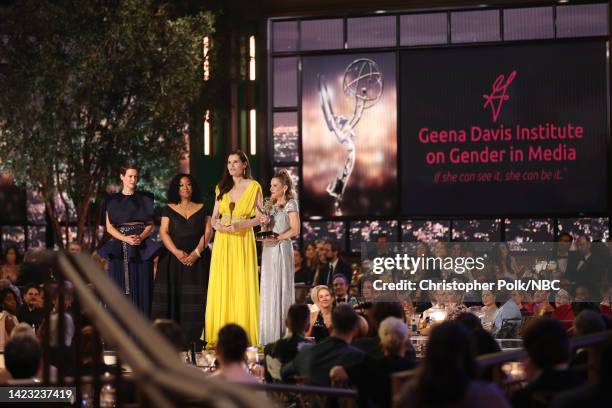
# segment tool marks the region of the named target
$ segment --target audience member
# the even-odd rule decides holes
[[[157,331],[161,333],[163,337],[167,339],[171,345],[175,348],[178,353],[184,351],[184,341],[182,332],[180,326],[174,321],[170,319],[163,318],[159,318],[154,321],[153,326]]]
[[[555,308],[552,314],[552,317],[561,322],[565,326],[566,330],[570,330],[574,323],[575,318],[569,294],[566,290],[562,289],[557,292],[555,296]]]
[[[554,246],[550,259],[550,261],[554,261],[556,268],[552,272],[552,278],[557,279],[566,279],[566,273],[568,265],[570,263],[570,257],[575,253],[570,252],[573,240],[572,235],[567,232],[560,232],[557,241]]]
[[[581,235],[577,240],[576,244],[578,251],[578,256],[574,258],[572,263],[568,264],[567,273],[567,278],[571,281],[584,286],[595,293],[601,283],[602,273],[602,268],[604,268],[603,260],[593,254],[591,240],[587,235]]]
[[[345,275],[337,273],[333,276],[332,281],[334,296],[334,307],[342,303],[347,303],[353,306],[357,305],[358,303],[357,299],[349,295],[349,284]]]
[[[298,376],[304,378],[308,384],[323,386],[331,386],[330,371],[334,366],[341,366],[347,369],[360,363],[364,357],[363,352],[350,345],[358,329],[358,315],[349,304],[341,304],[333,310],[332,317],[333,328],[330,336],[321,342],[311,347],[305,348],[299,352],[294,360],[283,366],[281,374],[284,381]]]
[[[496,278],[501,279],[506,279],[515,280],[520,278],[520,272],[518,264],[514,256],[511,255],[508,245],[505,243],[496,243],[491,254],[491,262],[495,272]]]
[[[24,290],[24,303],[18,308],[16,316],[20,322],[24,322],[32,326],[38,327],[43,319],[43,304],[40,289],[36,284],[28,284]]]
[[[391,374],[396,372],[410,370],[414,368],[416,364],[413,353],[408,353],[412,348],[409,331],[404,321],[395,317],[388,317],[381,322],[378,331],[383,356],[378,358],[372,358],[366,355],[362,363],[347,369],[337,365],[330,372],[330,379],[337,382],[348,381],[358,387],[361,401],[367,401],[372,405],[380,407],[389,407],[391,402]]]
[[[311,285],[313,280],[313,272],[306,264],[302,258],[301,252],[297,249],[294,249],[294,283],[302,283],[307,285]]]
[[[218,339],[216,346],[217,361],[219,362],[219,369],[212,375],[217,376],[229,381],[238,382],[254,383],[258,380],[249,373],[245,363],[245,356],[248,345],[248,341],[246,333],[243,328],[238,325],[230,323],[224,326],[219,330]]]
[[[278,360],[281,364],[285,364],[293,360],[296,356],[301,348],[308,343],[305,338],[305,334],[308,330],[310,326],[310,312],[307,305],[299,304],[294,304],[289,308],[285,324],[287,328],[287,334],[284,338],[265,346],[264,351],[265,355]]]
[[[574,333],[575,337],[579,337],[604,331],[607,329],[606,318],[596,311],[590,310],[584,310],[576,316]],[[579,368],[587,364],[588,360],[588,349],[584,348],[579,348],[574,351],[571,363],[571,367],[575,367]]]
[[[17,306],[16,296],[10,288],[5,288],[0,293],[0,305],[3,309],[0,313],[0,351],[4,350],[4,348],[14,328],[18,324],[18,320],[15,315]]]
[[[41,285],[50,281],[51,281],[51,274],[49,268],[38,263],[38,259],[40,251],[32,250],[27,250],[24,256],[24,261],[21,265],[21,269],[17,283],[18,286],[24,286],[31,283],[38,285]]]
[[[323,285],[318,285],[313,288],[311,292],[311,298],[318,310],[312,311],[310,319],[310,327],[306,332],[306,337],[313,337],[317,343],[328,337],[332,324],[332,314],[333,304],[331,292],[327,286]]]
[[[401,303],[397,302],[380,302],[374,304],[372,310],[372,331],[375,335],[368,337],[356,338],[351,345],[361,350],[370,357],[377,358],[383,357],[383,352],[381,346],[381,340],[379,336],[379,328],[382,321],[389,317],[395,317],[405,322],[405,315]]]
[[[456,322],[446,321],[433,327],[427,345],[427,352],[424,360],[418,370],[417,376],[405,386],[395,400],[395,407],[448,407],[452,406],[476,408],[485,407],[505,407],[509,406],[502,392],[496,385],[476,380],[477,367],[474,354],[473,346],[466,329]]]
[[[9,244],[6,248],[3,254],[3,264],[0,268],[0,279],[8,279],[11,283],[15,284],[17,282],[20,272],[21,255],[19,254],[18,247],[13,244]]]
[[[35,377],[39,370],[41,364],[42,352],[39,342],[34,336],[22,334],[11,338],[6,344],[4,351],[4,360],[5,366],[12,378],[7,384],[12,384],[38,382]]]
[[[518,327],[522,317],[520,309],[521,301],[521,293],[518,291],[506,292],[508,291],[501,291],[496,295],[499,299],[505,302],[497,311],[494,317],[492,327],[492,333],[497,337],[507,338],[509,333],[503,333],[502,329],[505,323],[507,328],[511,328]]]
[[[321,285],[321,284],[330,285],[332,282],[332,277],[336,274],[342,274],[347,278],[347,282],[351,282],[352,276],[352,270],[349,264],[344,261],[340,256],[340,245],[336,242],[327,242],[325,245],[325,251],[327,259],[327,264],[328,266],[325,272],[326,273],[320,272],[316,281],[316,284]]]
[[[572,371],[568,370],[569,354],[569,338],[563,325],[558,321],[548,318],[542,318],[534,321],[526,328],[523,338],[524,347],[528,355],[525,369],[528,381],[527,385],[523,388],[514,392],[511,398],[512,407],[528,407],[537,402],[541,406],[547,406],[557,393],[575,387],[583,382],[582,378]]]
[[[496,296],[494,292],[490,290],[482,290],[482,300],[483,306],[481,309],[482,314],[483,312],[482,323],[485,326],[491,326],[493,323],[495,315],[498,309],[496,302]]]
[[[332,283],[327,280],[332,277],[329,273],[329,268],[327,252],[328,248],[326,244],[327,242],[323,240],[317,240],[315,244],[316,264],[316,268],[313,269],[314,273],[313,282],[314,285],[318,285],[323,284],[328,286]]]

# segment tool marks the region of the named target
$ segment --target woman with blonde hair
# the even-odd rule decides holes
[[[260,310],[260,344],[264,345],[280,339],[284,328],[284,320],[287,315],[289,308],[295,301],[294,274],[294,258],[291,238],[298,237],[300,230],[299,210],[293,182],[287,170],[280,170],[271,180],[270,185],[271,199],[273,203],[271,216],[262,215],[259,221],[263,224],[268,224],[273,232],[278,234],[263,241],[261,268]]]
[[[311,311],[310,328],[305,335],[308,337],[313,337],[317,343],[328,337],[331,331],[332,325],[332,318],[333,300],[330,289],[325,285],[318,285],[313,288],[311,292],[311,298],[318,309],[312,312]]]

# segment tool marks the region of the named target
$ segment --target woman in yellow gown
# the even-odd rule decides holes
[[[211,261],[205,319],[204,339],[208,348],[216,344],[219,330],[227,323],[239,324],[247,333],[250,344],[256,345],[258,338],[259,287],[257,267],[257,254],[253,227],[259,224],[259,215],[255,203],[262,204],[262,193],[260,184],[251,178],[251,169],[246,155],[240,151],[234,151],[228,156],[227,167],[221,182],[217,185],[215,193],[216,197],[212,218],[215,234]]]

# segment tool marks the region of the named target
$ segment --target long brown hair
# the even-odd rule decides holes
[[[218,186],[220,191],[217,197],[216,196],[217,201],[220,201],[225,193],[228,193],[234,186],[234,181],[227,168],[227,164],[226,162],[225,170],[222,178]],[[233,155],[237,155],[240,159],[243,164],[246,164],[246,168],[244,170],[243,177],[246,179],[252,179],[252,173],[248,158],[245,153],[240,150],[233,150],[228,156],[228,158]]]

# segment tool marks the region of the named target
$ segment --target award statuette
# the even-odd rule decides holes
[[[278,233],[272,231],[270,227],[272,219],[276,211],[272,198],[264,198],[262,207],[256,203],[257,208],[261,214],[266,216],[269,218],[269,222],[261,224],[261,230],[255,234],[257,240],[261,241],[270,238],[274,238],[278,236]]]
[[[354,101],[353,115],[350,119],[342,115],[336,115],[332,105],[332,97],[328,89],[323,76],[319,76],[318,88],[322,112],[328,129],[335,137],[339,144],[343,146],[347,154],[344,165],[339,169],[336,177],[328,186],[326,190],[329,195],[334,198],[335,215],[343,215],[341,207],[344,193],[355,163],[355,140],[357,136],[353,130],[360,120],[365,110],[375,105],[381,98],[383,91],[383,76],[379,67],[372,59],[360,58],[350,63],[345,70],[342,83],[343,93]]]

